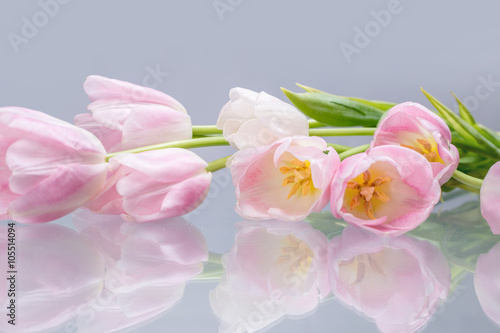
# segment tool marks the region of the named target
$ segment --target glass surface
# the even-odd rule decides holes
[[[1,332],[140,332],[167,331],[171,327],[187,332],[305,332],[328,332],[335,330],[346,332],[441,332],[445,329],[465,332],[481,326],[480,332],[497,332],[500,324],[500,236],[494,236],[480,215],[477,196],[457,190],[446,194],[429,219],[416,229],[400,237],[384,238],[334,219],[329,211],[311,215],[307,220],[295,223],[275,221],[241,221],[230,211],[219,213],[220,220],[230,219],[232,226],[214,236],[214,229],[220,228],[219,220],[203,220],[203,206],[186,218],[167,219],[142,224],[125,222],[118,216],[97,215],[82,210],[56,223],[36,225],[15,225],[16,251],[15,266],[17,316],[15,329],[3,322]],[[7,225],[2,225],[0,256],[6,265]],[[230,196],[230,188],[218,194]],[[2,304],[7,305],[4,293]]]

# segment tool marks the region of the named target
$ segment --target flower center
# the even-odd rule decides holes
[[[283,179],[282,186],[293,185],[288,195],[287,199],[289,199],[298,192],[299,189],[303,189],[301,191],[302,195],[306,195],[311,192],[315,189],[313,185],[310,163],[308,160],[302,161],[295,158],[290,162],[285,162],[286,166],[280,167],[279,171],[287,176]]]
[[[401,144],[401,146],[411,149],[421,154],[430,162],[438,162],[444,164],[443,160],[440,157],[438,151],[436,142],[430,138],[429,140],[425,139],[417,138],[415,144],[411,145]]]
[[[352,210],[363,202],[363,208],[366,215],[371,219],[375,219],[373,208],[373,200],[374,198],[384,203],[390,201],[390,197],[380,190],[379,186],[387,183],[393,180],[389,177],[378,177],[372,181],[370,172],[368,170],[362,173],[362,181],[357,180],[361,175],[353,179],[347,183],[347,189],[351,190],[356,192],[350,203],[350,210]]]
[[[349,284],[352,286],[357,286],[364,280],[367,275],[371,275],[375,273],[385,276],[384,270],[378,261],[382,261],[382,265],[383,263],[385,255],[385,251],[383,250],[376,253],[367,253],[359,255],[347,261],[343,261],[340,265],[340,269],[346,271],[343,273],[348,273],[350,278],[352,282]]]
[[[296,273],[307,274],[314,257],[314,253],[308,245],[303,241],[299,239],[292,235],[287,235],[280,249],[281,254],[278,258],[276,264],[282,264],[289,265],[288,271],[292,273]]]

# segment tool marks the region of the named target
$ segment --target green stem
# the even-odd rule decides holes
[[[222,255],[218,253],[213,252],[209,252],[208,262],[210,263],[222,265]]]
[[[193,148],[211,146],[230,145],[223,137],[211,137],[190,139],[188,140],[175,141],[159,144],[137,148],[118,152],[112,153],[106,155],[106,161],[120,154],[127,153],[138,153],[147,151],[163,149],[170,148],[186,148],[184,149]]]
[[[470,176],[458,170],[456,170],[453,175],[453,178],[466,185],[478,189],[480,189],[483,182],[483,180],[481,179]]]
[[[461,183],[458,183],[456,187],[470,192],[479,194],[480,193],[480,189],[472,186]]]
[[[339,154],[341,160],[343,160],[346,158],[356,154],[365,152],[370,146],[369,144],[365,144],[365,145],[358,146],[343,152],[344,153]]]
[[[223,131],[217,128],[216,125],[194,125],[192,126],[193,136],[215,135],[222,135]]]
[[[216,125],[194,125],[192,126],[193,136],[219,135],[223,135],[223,131],[217,128]],[[309,128],[314,128],[325,127],[328,126],[324,124],[317,121],[313,119],[308,119],[309,124]]]
[[[353,148],[351,147],[342,145],[333,143],[327,143],[327,146],[334,148],[337,153],[341,153],[349,150]]]
[[[322,128],[318,129],[309,129],[309,136],[362,136],[366,135],[369,136],[373,136],[377,128]]]
[[[309,124],[309,128],[316,128],[321,127],[325,127],[328,126],[324,124],[313,119],[310,119],[308,120]]]
[[[208,163],[208,165],[205,169],[209,172],[213,172],[217,171],[226,167],[226,163],[230,156],[225,156],[227,157],[224,157]]]

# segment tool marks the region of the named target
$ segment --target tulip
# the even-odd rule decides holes
[[[438,181],[441,186],[449,180],[457,168],[459,161],[459,154],[457,148],[451,144],[451,134],[450,130],[444,121],[437,115],[418,103],[406,102],[395,106],[388,111],[386,116],[379,123],[372,142],[371,143],[371,148],[386,145],[396,145],[408,148],[417,152],[422,155],[430,162],[434,176]]]
[[[306,314],[316,309],[320,299],[326,298],[330,289],[326,272],[326,253],[327,239],[325,235],[304,222],[287,222],[275,221],[251,221],[240,223],[233,247],[222,259],[226,271],[219,284],[210,294],[210,302],[213,310],[221,321],[219,332],[253,332],[270,325],[286,315],[298,316]]]
[[[415,228],[420,224],[425,221],[440,198],[441,190],[437,181],[434,177],[431,166],[422,155],[406,148],[391,145],[372,148],[366,153],[359,154],[346,158],[341,164],[332,184],[331,201],[331,209],[334,216],[343,219],[350,224],[369,230],[380,235],[397,236]]]
[[[172,97],[153,89],[139,86],[126,82],[93,75],[88,77],[84,84],[84,88],[92,103],[87,107],[91,114],[85,113],[75,116],[74,120],[75,124],[95,134],[101,141],[108,152],[114,152],[167,142],[188,139],[192,138],[191,120],[184,107]]]
[[[24,223],[34,223],[47,222],[61,217],[76,209],[95,194],[104,183],[109,168],[105,161],[105,149],[96,137],[89,132],[40,112],[16,107],[0,107],[0,219],[10,219]]]
[[[183,215],[193,210],[205,199],[211,182],[212,174],[206,171],[207,163],[191,151],[178,148],[148,151],[135,154],[128,153],[120,154],[110,159],[111,173],[100,192],[85,204],[85,207],[96,213],[105,214],[119,214],[128,221],[139,222],[145,222],[163,218]]]
[[[494,234],[500,234],[500,212],[498,208],[498,205],[500,201],[500,162],[496,162],[489,170],[483,181],[480,191],[480,200],[481,214],[488,223],[491,229]]]
[[[236,189],[236,197],[237,201],[236,210],[242,217],[249,219],[274,219],[293,221],[303,219],[313,212],[319,211],[328,203],[331,180],[340,163],[339,155],[322,139],[317,137],[296,136],[279,140],[270,145],[242,150],[236,153],[228,162]]]
[[[79,312],[77,319],[78,332],[115,332],[143,323],[173,307],[183,296],[186,282],[203,272],[203,261],[209,260],[206,241],[199,230],[182,218],[163,219],[144,224],[126,222],[115,216],[98,215],[82,210],[74,215],[73,220],[76,229],[99,249],[106,262],[106,272],[102,292],[89,302]]]
[[[0,302],[4,312],[3,319],[0,323],[0,332],[54,332],[56,327],[75,317],[79,309],[101,292],[106,270],[103,258],[95,246],[73,230],[54,224],[45,224],[41,225],[23,226],[16,227],[16,258],[14,271],[18,274],[7,273],[1,280],[0,286],[3,291],[0,295]],[[0,259],[4,260],[2,267],[7,268],[8,241],[6,226],[0,226]],[[10,304],[10,299],[15,299],[15,307],[17,315],[13,326],[7,322],[12,319],[5,315],[10,310],[5,310]],[[10,288],[10,281],[6,279],[11,275],[15,275],[15,287]],[[12,289],[15,294],[8,297],[8,289]]]
[[[384,333],[409,333],[417,331],[427,323],[441,301],[445,299],[449,291],[451,276],[447,261],[438,249],[427,241],[420,241],[406,236],[402,236],[388,239],[357,228],[347,227],[340,236],[335,238],[330,242],[328,255],[329,269],[333,295],[343,303],[354,308],[375,321],[378,328]]]
[[[487,253],[479,256],[476,265],[474,277],[474,284],[477,297],[483,310],[490,319],[497,324],[500,325],[500,265],[499,261],[500,255],[500,243],[498,243]]]
[[[232,88],[229,95],[230,100],[221,110],[217,123],[217,128],[223,130],[224,138],[234,147],[240,149],[252,148],[270,144],[279,139],[296,135],[308,135],[309,126],[307,118],[293,106],[263,92],[259,93],[243,88]]]

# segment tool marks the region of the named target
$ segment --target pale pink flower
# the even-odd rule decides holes
[[[331,180],[340,163],[339,157],[335,150],[328,146],[323,139],[316,137],[295,136],[279,140],[270,145],[242,150],[233,155],[227,164],[230,168],[233,182],[236,187],[236,197],[237,201],[236,210],[242,217],[249,219],[268,219],[275,218],[281,220],[295,221],[307,217],[310,213],[319,211],[328,203]]]
[[[89,113],[80,114],[74,117],[75,124],[95,134],[101,141],[108,152],[113,152],[172,141],[191,139],[192,135],[191,120],[184,107],[176,100],[168,95],[154,89],[140,86],[126,82],[94,75],[88,77],[84,84],[85,91],[92,102],[88,107]]]
[[[489,318],[497,324],[500,325],[500,249],[500,243],[498,243],[487,253],[479,256],[476,265],[474,277],[474,284],[477,297],[483,310]]]
[[[120,154],[110,159],[111,173],[100,192],[85,204],[85,207],[96,213],[105,214],[120,214],[125,219],[131,222],[145,222],[162,218],[180,216],[190,212],[203,202],[207,194],[212,178],[212,174],[206,171],[207,163],[196,154],[188,150],[177,148],[147,151],[135,154],[128,153]]]
[[[500,211],[499,207],[500,201],[500,162],[496,162],[489,170],[481,185],[480,194],[480,201],[481,213],[483,217],[488,223],[491,229],[494,234],[500,234]]]
[[[330,243],[328,255],[329,269],[333,295],[342,302],[354,308],[375,321],[378,328],[384,333],[408,333],[415,332],[426,324],[430,319],[440,302],[446,298],[450,287],[450,272],[447,261],[438,249],[427,241],[421,241],[405,236],[390,238],[381,237],[360,229],[348,226],[339,237],[334,238]]]
[[[109,166],[105,162],[105,149],[96,137],[89,132],[43,113],[18,107],[2,107],[0,111],[0,219],[11,219],[24,223],[37,223],[51,221],[66,215],[80,206],[98,191],[105,181]]]
[[[427,219],[433,208],[440,198],[441,190],[439,184],[433,175],[431,166],[422,155],[406,148],[388,145],[372,148],[369,152],[359,154],[346,158],[341,164],[332,184],[331,201],[331,210],[335,217],[340,218],[351,224],[374,232],[380,235],[397,236],[415,228]]]
[[[288,222],[272,220],[259,222],[251,221],[240,223],[233,248],[221,258],[226,271],[219,284],[210,294],[210,302],[213,310],[221,322],[219,329],[220,333],[253,332],[272,324],[287,315],[296,316],[307,314],[315,310],[320,300],[327,296],[330,290],[327,273],[327,239],[325,235],[304,222]]]
[[[269,144],[279,139],[296,135],[302,135],[307,136],[309,132],[309,124],[307,118],[293,106],[263,92],[258,93],[244,88],[232,88],[229,95],[230,100],[221,110],[217,123],[217,128],[223,130],[224,138],[234,147],[240,149],[252,148]]]
[[[413,150],[421,154],[430,162],[434,175],[441,185],[449,180],[457,168],[459,161],[459,154],[457,148],[451,144],[451,133],[449,128],[443,120],[437,115],[418,103],[407,102],[399,104],[390,109],[378,125],[372,142],[371,143],[371,148],[384,145],[396,145],[405,147]]]
[[[95,297],[101,292],[106,270],[103,258],[98,250],[90,243],[73,230],[54,224],[45,224],[28,226],[16,226],[16,255],[15,266],[13,270],[17,272],[13,288],[14,292],[16,318],[13,326],[6,321],[12,319],[5,315],[11,311],[6,308],[10,305],[10,298],[7,292],[10,288],[9,273],[4,272],[5,276],[0,281],[1,290],[0,297],[0,304],[3,310],[3,317],[0,323],[0,332],[45,332],[62,324],[75,317],[79,308]],[[4,226],[0,226],[0,257],[3,262],[1,266],[6,270],[7,266],[8,240],[8,229]]]
[[[78,332],[101,333],[114,332],[143,323],[173,307],[182,297],[187,282],[202,272],[204,267],[203,262],[208,260],[208,251],[205,239],[199,230],[182,218],[162,219],[143,224],[125,222],[116,216],[96,215],[83,210],[76,213],[73,218],[76,229],[100,250],[106,263],[106,272],[102,292],[89,302],[80,311],[77,320]],[[89,321],[89,313],[93,315]]]

